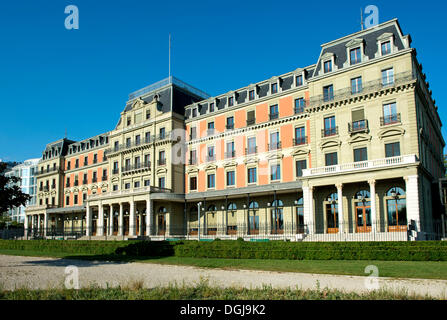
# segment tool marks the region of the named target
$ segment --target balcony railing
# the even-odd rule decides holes
[[[395,74],[393,76],[381,77],[375,80],[362,83],[362,88],[361,93],[364,94],[378,91],[385,88],[388,88],[402,84],[416,79],[415,75],[411,72],[405,72],[401,73]],[[323,94],[315,96],[310,99],[309,105],[314,106],[318,106],[330,101],[335,101],[347,99],[360,93],[353,93],[351,86],[338,90],[336,90],[331,93]]]
[[[207,135],[210,136],[214,135],[215,133],[215,129],[213,128],[211,129],[207,129]]]
[[[102,181],[107,181],[108,180],[108,176],[107,175],[103,175],[105,176],[102,176]]]
[[[197,163],[197,158],[193,157],[195,158],[190,158],[189,161],[189,165],[196,165]]]
[[[116,168],[112,170],[112,174],[118,174],[119,173],[119,169],[117,168]]]
[[[74,182],[74,186],[78,186],[79,184],[78,180],[75,180]]]
[[[123,167],[122,170],[123,173],[131,171],[140,170],[150,169],[151,167],[151,163],[149,162],[145,162],[143,163],[137,163],[133,165],[128,165]]]
[[[207,155],[207,161],[215,161],[216,158],[215,155]]]
[[[295,146],[304,145],[308,143],[307,140],[308,142],[307,136],[302,136],[304,137],[298,137],[293,139],[293,145]]]
[[[248,155],[253,154],[257,154],[258,150],[257,146],[253,147],[251,147],[245,148],[245,154]]]
[[[303,105],[299,105],[301,106],[296,106],[294,109],[295,116],[296,114],[300,114],[304,112],[305,110],[305,106]]]
[[[269,115],[269,119],[271,120],[278,119],[279,117],[279,113],[277,112],[275,113],[270,113]]]
[[[380,159],[349,163],[308,169],[303,169],[303,177],[322,175],[333,173],[340,173],[353,171],[366,170],[370,170],[376,168],[383,168],[395,166],[404,165],[415,163],[418,161],[416,155],[404,155],[406,156],[401,156],[385,158]]]
[[[120,151],[139,147],[152,143],[159,141],[168,140],[174,140],[174,136],[172,132],[165,132],[167,133],[156,135],[152,135],[147,137],[142,141],[140,140],[132,142],[127,142],[123,144],[116,145],[112,148],[107,149],[106,152],[107,154]]]
[[[236,154],[235,150],[231,150],[233,151],[229,151],[225,152],[225,157],[226,159],[233,158],[234,158]]]
[[[256,119],[248,119],[247,121],[246,119],[247,126],[254,125],[256,121]]]
[[[268,144],[268,149],[269,151],[274,150],[278,150],[282,148],[282,146],[281,142],[276,142]]]
[[[226,127],[227,130],[234,130],[234,124],[227,124]]]
[[[97,177],[93,177],[92,180],[93,183],[96,183],[97,181]]]
[[[59,171],[59,166],[54,167],[50,168],[49,168],[37,171],[36,174],[36,175],[40,175],[42,174],[55,172]]]
[[[162,165],[166,165],[166,159],[159,159],[157,163],[159,163],[157,164],[161,166]]]
[[[88,184],[88,181],[86,180],[82,180],[82,184],[84,185]]]
[[[338,126],[335,127],[326,129],[322,129],[321,131],[322,135],[322,137],[326,137],[338,135]]]
[[[348,124],[348,132],[350,133],[363,132],[368,130],[368,120],[364,119],[363,120],[359,120],[349,123]]]
[[[380,118],[381,127],[382,126],[388,125],[392,124],[399,123],[401,122],[401,114],[399,113],[395,113],[397,114],[388,115]]]

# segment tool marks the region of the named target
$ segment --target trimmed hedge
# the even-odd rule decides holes
[[[410,261],[447,261],[447,242],[436,241],[406,242],[286,242],[282,241],[256,242],[232,241],[224,240],[209,242],[185,241],[175,246],[175,255],[179,257],[218,258],[245,259],[277,259],[300,260],[359,260]]]
[[[26,240],[22,241],[14,240],[0,240],[0,249],[6,249],[45,252],[50,252],[83,255],[115,255],[131,257],[155,257],[168,256],[206,258],[255,259],[319,260],[372,260],[395,261],[447,261],[447,242],[437,241],[397,242],[288,242],[282,241],[254,242],[223,240],[205,242],[187,241],[103,241]]]

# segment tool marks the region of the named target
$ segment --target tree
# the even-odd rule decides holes
[[[25,206],[27,201],[31,200],[31,196],[27,194],[22,192],[20,188],[16,183],[20,181],[21,179],[17,177],[6,177],[5,172],[7,168],[7,164],[4,162],[0,162],[0,214],[4,214],[9,210],[21,206],[21,205]]]

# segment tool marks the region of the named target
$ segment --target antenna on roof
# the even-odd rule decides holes
[[[361,29],[363,32],[364,28],[363,15],[363,9],[362,8],[360,9],[361,13]]]
[[[169,32],[169,79],[171,76],[171,35]]]

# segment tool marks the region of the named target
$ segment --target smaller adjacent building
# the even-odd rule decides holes
[[[27,204],[27,206],[34,205],[36,202],[36,183],[37,165],[40,159],[36,158],[27,160],[22,163],[15,166],[5,173],[5,177],[17,177],[21,179],[18,183],[14,183],[20,187],[22,192],[28,194],[32,196],[31,200]],[[12,220],[20,223],[24,223],[25,219],[25,206],[20,206],[12,209],[7,212],[8,216],[10,216]],[[8,186],[14,185],[13,183]]]

